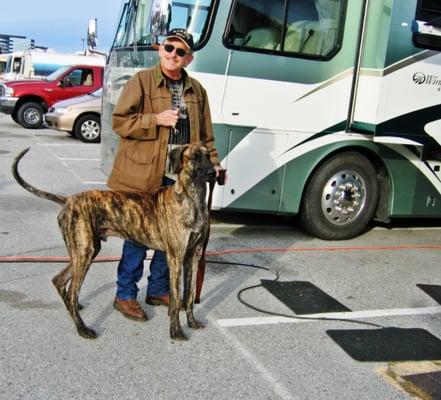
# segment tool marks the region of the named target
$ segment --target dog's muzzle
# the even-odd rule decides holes
[[[207,182],[213,183],[217,180],[216,175],[216,170],[214,168],[210,168],[207,172]]]

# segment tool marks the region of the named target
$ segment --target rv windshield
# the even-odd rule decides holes
[[[67,71],[70,67],[71,66],[63,66],[52,73],[45,78],[45,80],[50,81],[56,80],[58,78]]]
[[[163,33],[174,28],[185,28],[192,33],[196,48],[201,41],[206,31],[210,15],[213,8],[214,0],[182,0],[178,1],[166,0],[139,0],[139,2],[127,2],[124,6],[115,38],[113,46],[114,49],[131,47],[150,48],[159,41],[161,41],[161,35],[156,34],[158,19],[162,16],[161,24]]]

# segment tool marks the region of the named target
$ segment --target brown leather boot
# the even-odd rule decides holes
[[[142,309],[136,299],[124,300],[116,297],[114,301],[114,308],[122,313],[126,317],[130,319],[147,321],[147,317],[145,313]]]
[[[163,305],[168,307],[170,304],[170,295],[168,294],[166,295],[159,296],[153,297],[147,296],[145,300],[147,304],[155,306],[158,306]]]

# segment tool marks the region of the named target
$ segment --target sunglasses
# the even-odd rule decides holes
[[[185,57],[183,56],[187,55],[187,51],[181,48],[178,48],[171,44],[165,44],[164,47],[165,51],[169,53],[172,53],[176,48],[176,54],[180,57]]]

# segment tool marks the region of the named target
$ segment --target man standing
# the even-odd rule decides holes
[[[175,182],[167,167],[168,153],[173,146],[201,141],[209,150],[211,160],[218,174],[221,169],[214,143],[209,105],[206,92],[199,82],[189,76],[184,69],[193,59],[192,51],[194,46],[192,35],[183,29],[172,29],[158,49],[160,60],[158,66],[138,72],[128,81],[119,98],[113,114],[113,130],[120,135],[120,143],[107,185],[113,190],[134,191],[153,191],[164,185],[171,185]],[[125,240],[123,248],[123,254],[118,267],[117,291],[113,306],[129,319],[147,320],[146,315],[137,301],[137,283],[143,275],[143,263],[147,249],[139,244]],[[150,265],[146,302],[152,305],[169,305],[169,274],[165,254],[156,250]]]

